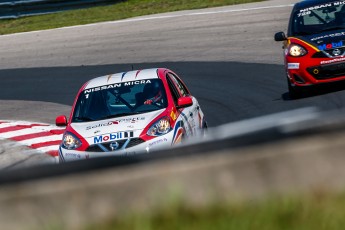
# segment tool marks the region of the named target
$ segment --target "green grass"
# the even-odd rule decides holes
[[[263,0],[125,0],[116,4],[105,6],[89,8],[85,9],[68,11],[45,15],[27,17],[23,18],[6,20],[0,20],[0,35],[13,33],[47,29],[69,26],[86,24],[99,22],[116,20],[145,15],[181,10],[196,9],[229,5],[261,1]]]
[[[188,208],[183,205],[179,205],[172,207],[154,211],[144,214],[134,214],[121,219],[117,218],[88,226],[82,229],[89,230],[97,230],[95,229],[109,230],[113,229],[120,230],[158,230],[162,229],[167,230],[317,230],[340,230],[344,229],[345,223],[345,194],[326,194],[320,193],[308,196],[291,198],[287,198],[277,197],[262,201],[248,201],[240,203],[211,205],[203,208]]]

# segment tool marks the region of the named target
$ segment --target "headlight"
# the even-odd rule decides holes
[[[295,44],[291,44],[289,47],[289,54],[294,57],[300,57],[306,55],[307,53],[306,49],[299,45]]]
[[[82,143],[77,137],[72,134],[67,132],[67,133],[64,134],[62,142],[62,147],[66,149],[72,150],[73,149],[79,148],[82,144]]]
[[[147,135],[152,136],[158,136],[163,135],[171,131],[170,119],[167,117],[163,117],[152,125],[149,129],[147,133]]]

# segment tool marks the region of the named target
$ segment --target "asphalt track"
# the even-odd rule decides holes
[[[187,11],[144,17],[122,21],[28,33],[0,36],[0,77],[1,81],[0,100],[0,119],[39,121],[53,124],[56,116],[62,114],[68,114],[75,95],[81,85],[90,78],[106,74],[136,69],[155,67],[166,67],[172,69],[184,79],[191,91],[199,100],[210,126],[216,126],[231,122],[299,108],[314,106],[322,110],[339,110],[344,108],[345,87],[339,84],[322,90],[317,89],[310,96],[296,100],[290,100],[287,94],[287,89],[282,62],[282,53],[281,44],[273,42],[273,36],[275,32],[286,29],[293,0],[276,0],[258,3],[193,11]]]
[[[133,66],[139,69],[160,66],[171,68],[182,76],[194,95],[198,98],[206,115],[210,126],[217,126],[226,123],[304,107],[315,106],[327,110],[331,110],[344,108],[345,94],[341,87],[331,89],[320,94],[316,93],[312,96],[293,101],[288,97],[282,65],[256,64],[225,62],[165,62],[163,63],[137,64]],[[119,71],[125,71],[132,67],[128,65],[102,65],[98,66],[76,67],[59,67],[5,70],[0,70],[0,76],[12,76],[2,83],[2,88],[0,95],[2,100],[28,101],[40,101],[51,102],[64,105],[68,107],[73,103],[73,99],[80,86],[89,79],[93,77]],[[26,113],[20,114],[8,114],[8,116],[25,119]],[[55,117],[52,113],[49,120],[54,121]],[[30,107],[36,110],[40,108]],[[43,109],[42,113],[48,112]],[[55,115],[59,115],[58,110]],[[15,94],[13,86],[15,86]]]

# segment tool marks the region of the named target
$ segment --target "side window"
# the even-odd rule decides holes
[[[186,87],[178,77],[171,73],[169,73],[169,77],[170,76],[172,80],[178,88],[178,89],[180,93],[183,97],[188,96],[190,94],[187,88]]]
[[[175,105],[177,105],[178,98],[180,97],[180,96],[177,89],[174,84],[170,76],[168,74],[167,77],[167,81],[169,86],[170,92],[171,90],[172,95]]]

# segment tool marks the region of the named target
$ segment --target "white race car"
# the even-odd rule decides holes
[[[148,152],[180,143],[185,138],[203,133],[207,126],[204,115],[196,98],[192,96],[185,84],[175,73],[168,69],[158,68],[160,69],[149,69],[119,73],[100,77],[90,80],[80,89],[73,105],[69,120],[63,115],[56,117],[56,126],[67,126],[59,150],[59,158],[60,162],[104,156],[118,156],[131,155]]]

